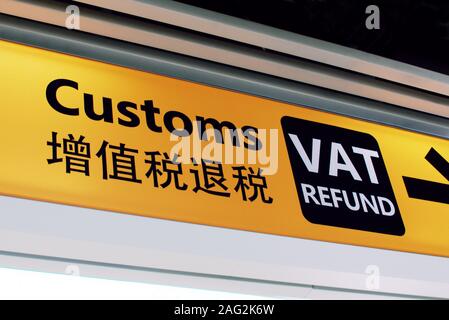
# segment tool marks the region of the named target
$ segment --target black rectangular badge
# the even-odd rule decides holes
[[[303,215],[309,222],[317,224],[375,232],[400,236],[405,233],[405,229],[388,174],[378,143],[372,135],[343,128],[290,117],[283,117],[281,121],[285,139]]]

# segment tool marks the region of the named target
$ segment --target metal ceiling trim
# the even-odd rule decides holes
[[[295,58],[264,51],[254,47],[243,46],[223,40],[207,38],[191,32],[175,29],[152,23],[95,11],[84,7],[81,14],[81,31],[151,47],[216,62],[304,83],[408,108],[444,117],[449,119],[449,99],[443,96],[430,93],[371,77],[307,61],[299,60]],[[67,16],[65,11],[67,4],[55,1],[3,0],[0,4],[0,12],[57,26],[64,27]]]
[[[153,0],[75,0],[75,1],[100,7],[196,31],[264,48],[313,61],[376,77],[444,95],[449,95],[449,76],[408,64],[403,63],[325,41],[297,34],[261,24],[229,16],[215,12],[173,1]]]

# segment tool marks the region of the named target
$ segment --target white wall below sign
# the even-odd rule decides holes
[[[30,271],[2,268],[0,268],[0,300],[21,300],[36,299],[40,300],[44,299],[59,300],[67,299],[84,300],[96,300],[100,299],[115,300],[207,300],[261,299],[261,297],[256,296],[207,290],[195,289],[171,286],[157,285],[145,283],[121,281],[87,277]]]
[[[0,267],[47,271],[59,273],[72,272],[70,266],[78,266],[81,275],[201,289],[223,291],[260,296],[285,298],[342,297],[355,290],[368,295],[405,295],[431,297],[449,297],[449,258],[429,256],[269,235],[155,219],[1,196],[0,201]]]

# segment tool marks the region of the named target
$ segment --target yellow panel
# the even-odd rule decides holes
[[[409,197],[404,181],[404,176],[440,183],[442,192],[447,191],[448,180],[424,158],[432,147],[444,159],[449,159],[449,144],[446,140],[302,107],[162,76],[2,41],[0,45],[1,84],[0,157],[0,194],[153,217],[257,232],[445,256],[449,256],[449,194],[442,193],[437,201]],[[229,196],[216,195],[196,188],[194,169],[199,172],[199,187],[204,187],[204,165],[182,164],[183,173],[179,175],[180,185],[187,185],[185,190],[176,189],[173,179],[167,187],[155,186],[153,176],[146,177],[149,156],[145,152],[157,151],[162,154],[156,158],[161,162],[164,152],[170,152],[175,144],[163,121],[169,111],[181,112],[192,121],[200,117],[232,122],[237,127],[250,126],[259,129],[278,129],[278,144],[263,142],[263,150],[273,145],[279,160],[272,154],[271,165],[277,169],[271,174],[257,177],[257,169],[268,167],[260,161],[254,164],[244,163],[247,200],[243,199],[242,190],[235,188],[238,182],[236,164],[223,163],[223,181],[210,179],[211,191],[226,192]],[[292,155],[291,163],[286,143],[290,143],[281,126],[282,118],[300,131],[302,127],[294,119],[307,120],[304,125],[323,124],[337,128],[321,144],[320,172],[316,173],[315,198],[321,201],[316,188],[327,181],[340,182],[339,189],[351,191],[362,182],[366,189],[356,187],[369,198],[373,194],[370,188],[388,190],[388,182],[374,183],[375,178],[368,179],[369,162],[383,158],[394,193],[390,199],[398,204],[394,217],[402,220],[404,229],[397,232],[385,232],[393,218],[369,208],[346,216],[334,207],[335,216],[325,216],[326,223],[311,222],[329,207],[322,204],[333,200],[326,197],[306,219],[298,196],[301,190],[294,181],[292,162],[302,170],[307,166]],[[340,129],[347,129],[341,139],[358,139],[379,145],[380,155],[365,158],[346,144],[341,144],[363,181],[357,180],[348,169],[348,162],[336,144],[331,149],[330,140],[340,140]],[[78,90],[67,86],[59,88],[56,98],[64,107],[79,111],[79,115],[67,115],[55,110],[48,101],[45,90],[56,79],[67,79],[78,83]],[[101,113],[103,96],[111,99],[113,114],[112,122],[90,120],[85,111],[84,94],[92,94],[96,112]],[[114,175],[114,165],[130,163],[130,157],[111,159],[121,143],[137,152],[124,153],[133,156],[136,177],[131,176],[132,167],[118,167]],[[89,158],[71,154],[82,144],[68,143],[65,153],[63,139],[70,140],[70,133],[77,142],[81,134],[90,147]],[[148,124],[145,112],[139,109],[145,100],[151,100],[160,113],[155,115],[156,124]],[[122,101],[135,102],[137,110],[128,109],[133,115],[120,114],[117,104]],[[338,156],[333,161],[341,166],[333,177],[328,168],[332,152]],[[105,140],[107,175],[103,177],[104,163],[97,153]],[[379,224],[380,231],[370,230],[370,218],[360,218],[364,213]],[[358,219],[363,228],[343,226],[351,221]],[[168,175],[160,165],[159,183],[163,183]],[[311,159],[311,140],[303,144],[306,153]],[[119,124],[119,118],[130,125],[132,118],[140,124],[132,127]],[[317,134],[325,135],[328,127],[316,126]],[[241,150],[248,151],[243,142],[252,142],[240,136]],[[52,145],[52,131],[61,145]],[[249,198],[257,188],[259,192],[253,202]],[[55,158],[62,161],[52,163],[53,149],[57,152]],[[443,173],[448,164],[440,161]],[[142,180],[138,182],[125,180],[118,177]],[[178,128],[182,122],[178,118],[174,123]],[[298,172],[299,181],[307,175]],[[341,207],[345,204],[338,199],[336,204]],[[313,135],[315,128],[304,133]],[[163,132],[154,132],[155,125]],[[263,189],[266,202],[260,196]],[[340,213],[346,222],[339,221]],[[264,179],[268,185],[260,187]],[[89,175],[84,174],[88,164]]]

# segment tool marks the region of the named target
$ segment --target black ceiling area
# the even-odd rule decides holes
[[[438,1],[434,0],[375,0],[371,1],[359,0],[258,0],[177,0],[180,2],[240,18],[260,23],[299,34],[331,42],[442,73],[449,74],[449,0]],[[369,4],[378,6],[380,13],[380,30],[368,30],[365,24],[368,14],[364,12]]]

